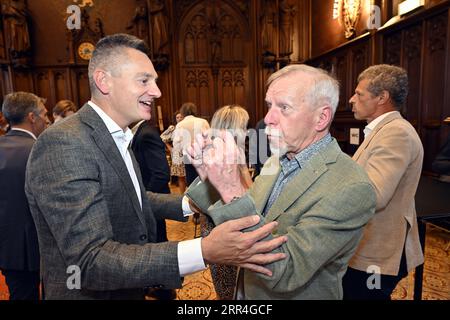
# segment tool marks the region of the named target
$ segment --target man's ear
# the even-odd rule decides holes
[[[327,128],[328,128],[333,118],[333,114],[332,109],[330,106],[326,105],[318,109],[317,120],[315,129],[319,132],[323,131]]]
[[[388,91],[385,90],[384,89],[378,97],[379,99],[379,104],[385,104],[389,101],[390,97],[390,95]]]
[[[97,88],[101,93],[105,95],[109,93],[110,91],[109,77],[110,77],[109,73],[105,71],[100,69],[96,69],[93,74],[93,79],[95,84]]]
[[[28,121],[32,124],[34,124],[36,121],[36,114],[35,116],[34,112],[29,112],[26,117],[27,117]]]

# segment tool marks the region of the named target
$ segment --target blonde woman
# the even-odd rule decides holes
[[[249,116],[245,109],[238,105],[227,105],[216,111],[211,121],[211,137],[219,136],[221,132],[225,130],[231,133],[234,137],[237,144],[241,150],[242,154],[242,159],[245,159],[245,141]],[[210,269],[214,286],[218,297],[222,300],[231,300],[233,297],[237,274],[237,268],[232,266],[218,265],[211,264]],[[245,161],[239,165],[241,180],[246,187],[250,187],[252,180]],[[201,233],[203,237],[209,234],[214,225],[211,219],[203,214],[200,221],[201,229]]]

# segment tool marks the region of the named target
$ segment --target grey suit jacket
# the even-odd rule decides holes
[[[46,299],[143,299],[143,287],[160,287],[175,288],[181,286],[177,255],[177,243],[155,243],[155,217],[183,220],[180,196],[150,194],[147,199],[138,166],[133,158],[142,194],[142,211],[126,166],[114,141],[103,121],[89,105],[85,105],[77,114],[47,129],[39,138],[34,146],[29,159],[26,176],[26,192],[37,229],[41,254],[41,271]],[[81,289],[69,290],[66,283],[71,274],[66,272],[69,266],[78,266],[81,271]]]
[[[354,252],[360,239],[363,227],[374,213],[375,207],[375,193],[365,172],[345,154],[340,149],[337,143],[334,139],[326,148],[314,156],[286,186],[265,217],[261,216],[262,220],[260,224],[275,221],[279,223],[277,230],[273,232],[274,236],[287,235],[288,242],[274,251],[287,253],[287,259],[267,265],[273,272],[273,276],[269,277],[246,270],[244,274],[245,299],[342,299],[342,278],[345,273],[350,258]],[[207,211],[216,224],[232,219],[255,214],[261,215],[280,172],[278,159],[272,156],[264,166],[259,177],[245,196],[226,205],[220,202],[211,206],[206,202],[214,200],[214,193],[209,191],[209,197],[200,196],[206,192],[207,184],[200,184],[188,190],[188,195],[198,206]]]

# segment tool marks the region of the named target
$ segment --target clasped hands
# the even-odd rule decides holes
[[[240,197],[246,192],[246,188],[241,184],[239,165],[245,165],[245,156],[243,148],[239,148],[230,132],[222,129],[217,137],[211,139],[206,131],[196,135],[195,140],[186,150],[186,155],[197,171],[201,180],[204,181],[208,180],[217,190],[226,204],[235,197]]]

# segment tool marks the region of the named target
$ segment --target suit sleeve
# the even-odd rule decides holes
[[[129,244],[116,242],[110,218],[114,215],[103,196],[103,188],[108,188],[101,181],[98,156],[86,142],[86,137],[73,137],[69,134],[50,130],[42,135],[35,145],[28,164],[26,190],[35,217],[38,210],[49,231],[42,236],[54,240],[57,252],[61,255],[66,266],[75,265],[81,268],[81,287],[90,290],[110,290],[138,288],[160,284],[173,289],[181,286],[177,255],[177,242],[136,244],[141,230],[136,230],[136,242]]]
[[[420,155],[418,148],[411,136],[401,125],[392,125],[388,128],[384,128],[379,131],[370,143],[373,147],[368,150],[369,153],[367,161],[364,167],[375,189],[377,200],[377,211],[384,209],[392,198],[401,179],[410,163],[413,162],[414,158]]]
[[[162,194],[158,194],[151,192],[146,192],[147,196],[150,201],[151,207],[153,212],[157,218],[162,219],[168,219],[183,222],[187,221],[189,217],[184,217],[182,209],[182,195]]]
[[[292,226],[288,227],[285,235],[289,238],[286,243],[272,252],[282,252],[288,254],[286,259],[265,266],[273,271],[272,277],[255,273],[270,290],[280,293],[293,291],[308,283],[319,269],[328,262],[339,258],[342,254],[354,248],[362,233],[362,227],[373,214],[375,205],[375,195],[372,186],[368,183],[356,183],[346,186],[340,186],[339,192],[330,192],[321,197],[307,212],[303,213],[298,221],[293,221]],[[257,213],[261,218],[260,224],[245,231],[253,230],[266,223],[265,219],[256,208],[251,193],[257,191],[253,189],[243,197],[224,206],[219,200],[208,212],[215,224],[220,224],[226,221],[239,218]],[[269,235],[265,240],[270,239],[274,236]]]

